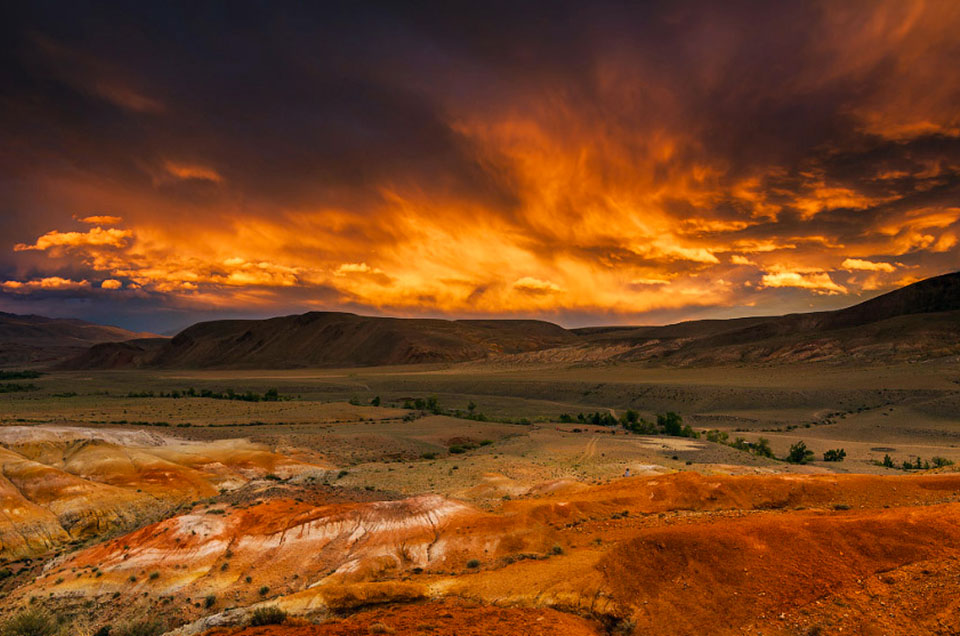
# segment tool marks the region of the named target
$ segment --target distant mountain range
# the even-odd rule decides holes
[[[74,319],[61,319],[32,315],[19,315],[0,312],[0,366],[28,366],[47,365],[68,357],[79,355],[97,343],[127,340],[154,335],[132,332],[121,328],[96,324]]]
[[[197,323],[172,338],[140,338],[96,344],[61,365],[71,369],[161,368],[261,368],[350,367],[486,360],[508,363],[611,363],[627,361],[670,366],[741,364],[774,364],[808,361],[863,362],[925,359],[960,354],[960,272],[927,279],[842,310],[768,317],[693,321],[654,327],[599,327],[568,330],[549,322],[530,320],[448,320],[365,317],[347,313],[318,312],[260,320],[228,320]],[[97,327],[77,321],[59,321],[91,328]],[[114,328],[99,328],[121,335],[130,334]],[[98,340],[106,340],[107,331],[97,333]]]

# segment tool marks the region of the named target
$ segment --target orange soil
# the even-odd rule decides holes
[[[461,603],[448,602],[393,606],[361,612],[344,619],[313,626],[286,626],[252,627],[237,629],[218,629],[208,632],[206,636],[366,636],[373,633],[420,634],[438,636],[489,636],[493,634],[505,635],[546,636],[599,636],[600,632],[594,624],[582,618],[547,609],[507,608],[465,605]],[[378,632],[379,627],[370,627],[381,624],[386,630]]]
[[[275,500],[218,515],[199,509],[77,553],[16,594],[75,598],[79,595],[107,598],[115,591],[132,600],[145,594],[174,595],[180,618],[191,620],[220,609],[203,610],[196,601],[213,592],[230,605],[245,606],[265,600],[293,612],[342,611],[370,605],[447,598],[468,599],[482,605],[562,609],[576,615],[591,615],[637,634],[743,633],[795,634],[805,626],[894,633],[908,620],[936,630],[956,624],[960,581],[953,573],[960,569],[960,474],[891,477],[848,475],[715,477],[682,472],[674,475],[632,479],[505,503],[501,511],[490,513],[433,495],[403,501],[315,506],[288,500]],[[867,612],[837,610],[864,599],[888,598],[889,609],[876,600]],[[422,610],[395,608],[375,611],[412,613]],[[269,585],[270,598],[257,594],[260,585]],[[447,610],[459,621],[460,608]]]

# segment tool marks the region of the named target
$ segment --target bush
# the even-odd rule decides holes
[[[166,631],[166,627],[159,619],[146,619],[131,622],[122,626],[115,631],[110,631],[110,636],[159,636]]]
[[[894,464],[892,458],[888,455],[890,454],[885,454],[884,458],[881,464],[883,466],[889,468],[893,468]]]
[[[478,568],[480,565],[480,561],[476,559],[471,559],[466,563],[466,567],[472,569]]]
[[[264,607],[256,609],[251,617],[250,622],[250,626],[281,625],[287,620],[287,613],[278,607]]]
[[[845,450],[841,448],[839,449],[831,449],[826,451],[823,456],[823,460],[827,462],[839,462],[843,461],[846,456]]]
[[[261,596],[265,596],[269,593],[270,589],[269,586],[261,586],[259,589],[259,593]]]
[[[752,444],[752,449],[755,454],[762,457],[773,458],[774,455],[767,438],[761,437]]]
[[[792,445],[786,458],[785,458],[788,463],[805,464],[812,460],[814,454],[807,447],[803,441],[799,441]]]
[[[4,622],[0,630],[0,635],[5,636],[53,636],[58,631],[57,621],[48,612],[38,609],[29,609]]]
[[[215,594],[211,594],[207,596],[206,595],[204,605],[206,608],[210,608],[214,606],[216,602],[217,598]]]

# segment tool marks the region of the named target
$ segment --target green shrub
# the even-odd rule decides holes
[[[480,561],[476,559],[471,559],[466,563],[466,567],[472,569],[478,568],[480,565]]]
[[[844,449],[840,448],[841,449],[832,449],[825,451],[823,457],[824,461],[829,462],[839,462],[843,461],[846,456],[846,453]]]
[[[215,594],[211,594],[207,596],[206,595],[204,605],[206,608],[210,608],[214,606],[216,602],[217,598]]]
[[[287,613],[278,607],[263,607],[255,610],[252,615],[250,621],[250,626],[281,625],[287,620]]]
[[[799,441],[790,447],[787,457],[785,458],[787,462],[798,464],[805,464],[812,460],[813,456],[813,452],[809,450],[803,441]]]
[[[270,589],[269,586],[261,586],[259,589],[259,593],[261,596],[265,596],[269,593]]]
[[[761,437],[751,445],[753,453],[762,457],[773,458],[774,456],[768,438]]]

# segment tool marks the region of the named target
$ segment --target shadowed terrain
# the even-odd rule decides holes
[[[917,283],[843,310],[784,316],[686,322],[660,327],[610,327],[567,330],[547,322],[498,320],[471,321],[377,318],[335,313],[313,313],[254,321],[220,321],[195,324],[172,339],[99,344],[62,365],[70,369],[151,368],[290,368],[356,367],[483,360],[511,364],[575,363],[598,364],[631,361],[654,365],[695,366],[738,364],[783,364],[825,360],[838,363],[919,360],[960,354],[960,274],[949,274]]]

